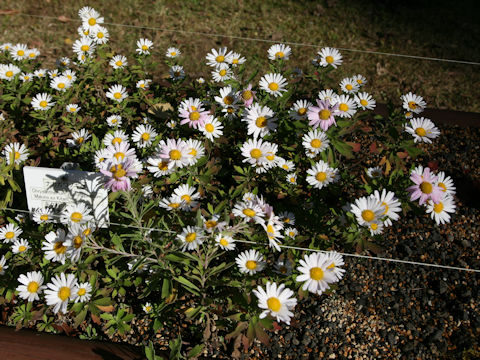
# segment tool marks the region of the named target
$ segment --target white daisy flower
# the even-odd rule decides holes
[[[70,59],[67,57],[62,57],[58,59],[57,58],[56,65],[60,67],[66,67],[70,65]]]
[[[290,225],[294,225],[296,220],[295,216],[292,212],[286,211],[279,213],[279,219],[283,221],[284,223],[285,224]]]
[[[92,220],[94,218],[91,214],[91,210],[83,203],[79,203],[75,204],[71,204],[66,206],[61,215],[61,222],[65,224],[77,223],[80,224],[85,223]]]
[[[195,165],[199,159],[203,157],[205,153],[205,149],[201,141],[194,139],[189,139],[186,141],[188,153],[191,157],[189,161],[190,166],[191,165]]]
[[[46,93],[41,93],[36,95],[32,98],[31,104],[34,110],[40,110],[44,111],[48,110],[56,104],[52,100],[52,96]]]
[[[437,181],[435,185],[440,187],[445,194],[453,196],[456,192],[456,188],[451,177],[446,175],[443,171],[440,171],[437,175]]]
[[[48,72],[48,76],[52,79],[53,79],[59,76],[59,69],[52,69],[54,70],[49,70]]]
[[[28,60],[33,60],[37,59],[40,54],[40,52],[39,50],[35,48],[32,48],[27,51],[27,56]]]
[[[20,144],[16,142],[6,145],[2,152],[2,154],[5,158],[8,165],[12,164],[12,162],[17,165],[18,165],[28,159],[29,153],[28,149],[26,148],[24,144]]]
[[[366,172],[369,177],[373,179],[377,179],[382,177],[383,176],[383,172],[381,167],[369,167]]]
[[[87,36],[84,36],[74,42],[72,46],[73,52],[74,52],[78,55],[77,56],[89,54],[89,55],[92,54],[96,46],[96,45],[95,41],[91,38]]]
[[[68,70],[63,71],[61,75],[66,77],[71,83],[75,82],[76,78],[77,80],[76,72],[70,69],[66,69]]]
[[[119,115],[110,115],[106,120],[107,124],[111,127],[117,127],[121,125],[122,123],[122,117]]]
[[[150,83],[153,81],[150,79],[141,79],[143,80],[139,80],[136,84],[136,88],[144,90],[149,89],[150,85]]]
[[[260,80],[259,84],[260,88],[268,93],[273,95],[275,97],[281,96],[282,92],[286,92],[287,90],[285,87],[289,84],[284,77],[280,74],[276,73],[270,73],[263,76]]]
[[[278,286],[274,283],[267,282],[265,291],[260,285],[256,290],[252,291],[258,299],[258,306],[265,310],[258,316],[262,319],[269,315],[273,316],[278,322],[282,321],[289,324],[291,319],[294,315],[291,311],[296,306],[297,302],[296,298],[294,298],[294,292],[286,287],[282,284]]]
[[[352,77],[353,81],[355,81],[360,87],[366,84],[367,83],[367,79],[362,75],[360,74],[358,74]]]
[[[383,222],[385,227],[392,226],[392,221],[396,221],[400,218],[399,214],[402,210],[400,201],[395,197],[395,193],[383,189],[381,193],[377,190],[371,195],[382,205],[383,209],[382,217],[387,217]]]
[[[370,232],[372,236],[375,235],[381,234],[383,232],[384,228],[385,227],[383,222],[381,220],[378,220],[371,222],[368,226]]]
[[[405,125],[405,131],[411,134],[414,138],[415,143],[419,142],[432,143],[431,139],[437,138],[440,134],[440,131],[430,119],[425,118],[421,117],[422,118],[414,118],[410,120],[410,126]]]
[[[308,177],[307,175],[306,181],[315,188],[320,189],[335,181],[336,181],[338,169],[332,168],[326,163],[321,160],[315,164],[312,168],[307,171]]]
[[[207,232],[211,233],[215,231],[222,231],[226,227],[227,223],[226,221],[217,221],[220,219],[220,215],[216,214],[215,214],[208,220],[207,220],[202,217],[204,224],[204,228]]]
[[[150,51],[153,47],[153,42],[147,39],[143,38],[142,38],[137,41],[137,47],[136,52],[137,52],[141,55],[149,55],[150,53]]]
[[[141,192],[142,190],[142,195],[146,198],[152,198],[154,194],[153,189],[154,188],[150,185],[146,184],[144,185],[142,185]]]
[[[274,112],[268,107],[256,103],[245,109],[244,116],[242,120],[248,124],[248,135],[253,135],[254,139],[256,139],[259,137],[263,137],[269,134],[277,128],[276,120],[274,117]]]
[[[46,77],[47,70],[45,69],[39,69],[34,71],[34,76],[39,77],[37,78],[42,78]]]
[[[23,232],[19,227],[11,223],[8,223],[8,224],[1,228],[0,229],[0,240],[3,240],[4,243],[9,243],[15,241]]]
[[[103,169],[105,166],[109,153],[106,149],[100,149],[95,152],[94,159],[95,166],[99,169]]]
[[[27,56],[28,49],[27,45],[23,44],[17,44],[13,46],[12,46],[10,50],[10,54],[14,60],[20,61],[21,60],[26,59],[28,55]]]
[[[218,234],[215,239],[216,245],[220,247],[222,249],[227,251],[232,250],[234,250],[236,246],[235,241],[231,236],[226,235],[222,234]]]
[[[289,173],[288,175],[287,173],[285,180],[286,178],[287,183],[294,185],[298,184],[297,183],[297,174],[295,173]]]
[[[347,95],[339,95],[337,99],[338,109],[338,116],[342,117],[343,118],[350,118],[355,114],[357,110],[357,106],[354,100]]]
[[[428,201],[426,208],[426,211],[436,223],[437,225],[444,224],[450,222],[450,213],[454,213],[456,207],[453,196],[445,194],[440,202],[436,203],[436,204],[432,201]]]
[[[363,226],[368,226],[372,223],[377,222],[383,217],[383,213],[385,209],[381,202],[374,197],[362,197],[355,200],[355,204],[351,204],[351,211],[356,217],[358,223]]]
[[[109,41],[109,37],[110,37],[108,29],[102,26],[98,26],[92,30],[90,30],[90,34],[89,35],[96,43],[97,44],[105,44]]]
[[[124,86],[117,84],[112,86],[107,90],[106,97],[118,102],[122,102],[124,99],[128,97],[127,89]]]
[[[77,132],[73,132],[72,135],[72,139],[67,139],[66,141],[69,147],[78,147],[82,146],[84,142],[91,138],[91,136],[86,129],[81,129]]]
[[[151,304],[152,303],[147,302],[146,304],[142,306],[142,310],[147,314],[151,313],[153,309],[153,308]]]
[[[160,207],[165,209],[169,211],[171,211],[179,209],[182,204],[182,200],[176,195],[173,195],[168,198],[165,198],[160,201],[159,204]]]
[[[236,94],[233,90],[231,86],[227,86],[220,89],[220,96],[216,96],[214,99],[217,103],[223,107],[226,107],[234,105],[238,102],[238,98]]]
[[[166,160],[170,160],[168,164],[169,168],[175,168],[173,167],[181,168],[189,165],[191,160],[192,156],[189,152],[188,144],[184,140],[178,139],[179,140],[171,139],[167,139],[161,146],[159,145],[160,150],[159,157]]]
[[[284,276],[290,276],[292,272],[292,263],[289,259],[285,260],[281,260],[279,259],[275,264],[274,266],[276,270],[274,271]]]
[[[65,263],[67,251],[69,243],[66,239],[65,232],[63,229],[58,229],[56,232],[52,231],[45,235],[45,241],[42,242],[42,249],[45,253],[45,257],[47,260],[60,262],[63,264]]]
[[[69,229],[69,233],[67,235],[66,240],[66,244],[68,244],[67,253],[68,258],[70,259],[72,263],[76,263],[80,258],[84,242],[87,235],[85,230],[88,229],[87,225],[80,225],[75,223],[70,225]],[[90,232],[87,233],[90,234]]]
[[[320,100],[324,101],[328,100],[331,105],[335,105],[338,101],[338,99],[339,95],[335,93],[332,89],[327,89],[319,92],[318,97]]]
[[[72,113],[74,114],[78,112],[81,108],[79,105],[75,104],[70,104],[66,105],[66,110],[67,112]]]
[[[24,239],[15,239],[12,246],[12,252],[15,254],[23,253],[27,251],[30,247],[29,243]]]
[[[128,65],[128,61],[126,57],[122,55],[116,55],[110,60],[109,65],[113,67],[115,69],[123,68]]]
[[[20,80],[22,80],[24,82],[28,82],[32,80],[33,76],[33,74],[31,73],[21,73],[20,77],[19,75]]]
[[[264,268],[266,264],[262,255],[254,249],[250,249],[241,253],[237,256],[235,260],[240,272],[245,273],[252,275],[260,271]]]
[[[327,272],[333,272],[334,276],[335,276],[337,281],[341,280],[343,277],[346,270],[339,267],[344,265],[344,261],[342,255],[334,251],[331,251],[327,253],[328,261],[326,262],[331,262],[329,266],[327,266]]]
[[[294,239],[297,235],[298,234],[298,230],[297,229],[292,227],[287,227],[284,232],[285,236],[287,236]]]
[[[104,23],[104,18],[94,9],[90,7],[84,7],[79,11],[79,15],[82,20],[82,26],[86,29],[93,29],[100,24]]]
[[[4,43],[0,45],[0,50],[6,52],[6,51],[10,51],[11,47],[12,49],[12,44],[10,43]]]
[[[329,257],[329,256],[320,252],[317,252],[305,255],[304,259],[300,259],[300,266],[296,269],[302,274],[296,277],[296,282],[304,282],[302,289],[320,295],[326,290],[329,289],[329,284],[339,281],[333,271],[329,271],[328,267],[334,262]]]
[[[276,44],[271,46],[268,50],[268,56],[269,60],[288,60],[290,55],[291,55],[291,49],[288,45],[280,44]]]
[[[190,250],[194,250],[198,248],[202,244],[205,237],[201,228],[190,226],[188,226],[182,230],[182,233],[177,235],[177,237],[182,243],[182,251]]]
[[[235,67],[242,64],[246,62],[246,58],[241,55],[240,53],[232,52],[226,59],[227,62],[233,67]]]
[[[223,135],[223,131],[222,130],[224,127],[218,119],[213,117],[214,116],[209,115],[208,117],[207,115],[204,125],[200,127],[200,129],[205,136],[211,141],[213,142],[215,138],[217,138]]]
[[[169,160],[167,159],[163,159],[157,156],[154,156],[147,159],[147,168],[152,174],[153,172],[154,177],[159,177],[171,174],[174,170],[174,168],[170,167],[169,166]]]
[[[294,171],[295,169],[295,165],[293,162],[293,161],[288,160],[288,161],[282,158],[278,163],[277,166],[288,172]]]
[[[307,112],[309,107],[313,106],[314,105],[310,102],[306,100],[297,100],[290,109],[290,117],[295,120],[305,120],[307,117]]]
[[[140,148],[142,148],[150,146],[155,139],[156,136],[158,135],[154,128],[150,125],[144,125],[142,124],[137,126],[132,136],[132,141]]]
[[[252,201],[241,201],[236,203],[232,211],[233,215],[242,218],[246,221],[252,220],[259,224],[263,224],[264,222],[265,213],[260,206],[256,203]]]
[[[412,93],[413,92],[409,92],[409,93],[401,96],[401,99],[403,103],[402,105],[405,110],[409,112],[412,112],[416,114],[423,112],[426,107],[426,103],[422,97]]]
[[[106,146],[120,144],[123,142],[128,142],[128,137],[123,130],[116,130],[112,133],[107,133],[104,138],[102,143]],[[119,121],[115,122],[118,123]],[[108,123],[108,118],[107,121]]]
[[[376,106],[376,102],[371,95],[365,92],[360,92],[354,96],[354,101],[356,102],[357,106],[363,109],[364,110],[368,109],[369,110],[373,110]]]
[[[329,141],[326,133],[318,129],[310,130],[310,131],[302,137],[302,144],[305,148],[307,157],[313,158],[328,148],[329,144]]]
[[[26,274],[22,274],[18,277],[18,281],[21,285],[17,286],[16,290],[19,294],[18,293],[19,297],[30,302],[32,302],[39,299],[39,294],[47,287],[43,285],[44,278],[41,272],[32,271],[34,272],[27,272]]]
[[[74,289],[77,284],[77,279],[76,281],[75,275],[71,274],[66,275],[62,272],[60,275],[56,275],[55,277],[51,279],[51,282],[47,284],[47,288],[44,292],[47,305],[55,305],[53,309],[54,314],[59,312],[66,313],[69,300],[74,300],[78,295],[74,293]]]
[[[272,150],[272,144],[261,139],[250,139],[244,143],[241,148],[241,152],[245,159],[244,158],[243,162],[247,162],[253,166],[262,164],[266,162],[265,155]]]
[[[339,85],[341,89],[344,93],[350,94],[354,94],[355,93],[359,90],[360,86],[353,78],[344,78],[340,83]]]
[[[231,69],[229,68],[228,64],[221,64],[223,65],[219,65],[216,69],[211,72],[213,80],[216,82],[222,82],[233,78],[233,73]]]
[[[76,295],[74,301],[75,303],[80,302],[82,303],[87,302],[90,300],[92,291],[92,286],[87,282],[83,282],[85,283],[76,284],[72,291],[73,294]]]
[[[274,249],[277,251],[281,251],[281,249],[279,245],[281,243],[281,239],[285,237],[281,234],[281,230],[283,230],[283,223],[280,222],[279,224],[275,223],[273,216],[270,216],[267,223],[261,225],[263,226],[265,231],[266,231],[269,242],[269,247]]]
[[[2,275],[6,272],[5,271],[8,267],[8,265],[6,265],[6,259],[4,255],[2,255],[2,257],[0,259],[0,275]]]
[[[183,66],[177,65],[175,65],[171,67],[169,71],[170,77],[171,78],[174,80],[180,80],[185,78],[185,72]]]
[[[200,77],[196,79],[197,83],[202,84],[206,83],[205,82],[204,78],[202,77]]]
[[[177,48],[175,47],[171,47],[167,49],[166,56],[168,58],[176,58],[180,56],[181,55],[181,51]]]
[[[215,67],[226,64],[227,60],[227,58],[231,55],[231,51],[227,53],[227,48],[225,47],[217,50],[216,49],[212,49],[210,53],[208,53],[206,57],[207,62],[207,66],[208,65],[212,67]]]
[[[181,204],[180,209],[186,211],[192,211],[200,203],[196,200],[200,198],[200,193],[196,192],[196,188],[187,184],[182,184],[174,190],[174,195],[181,199]]]
[[[318,53],[319,59],[319,65],[325,67],[329,66],[330,65],[334,68],[336,68],[342,64],[342,56],[338,50],[334,48],[326,47],[321,49]]]
[[[37,223],[38,224],[48,223],[53,221],[53,213],[52,209],[48,207],[43,207],[45,208],[38,208],[34,209],[33,214],[33,221]]]

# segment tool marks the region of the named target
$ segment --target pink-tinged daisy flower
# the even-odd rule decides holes
[[[336,124],[334,116],[339,114],[338,107],[340,106],[337,104],[331,105],[328,100],[317,100],[317,106],[312,106],[308,108],[307,116],[309,120],[309,125],[316,129],[320,124],[321,130],[327,131],[329,127],[333,124],[336,126]]]
[[[181,168],[189,165],[192,155],[190,152],[190,148],[184,140],[180,139],[177,140],[173,139],[167,139],[167,141],[159,144],[160,151],[158,156],[163,159],[168,160],[168,168],[171,169],[175,167]]]
[[[198,99],[194,99],[190,98],[190,99],[183,102],[182,103],[179,109],[179,115],[182,119],[180,124],[187,124],[191,127],[198,129],[204,126],[206,120],[209,113],[208,111],[204,110],[202,103]]]
[[[109,178],[105,184],[106,188],[114,192],[121,190],[127,191],[131,189],[131,185],[129,177],[133,178],[137,177],[142,168],[141,164],[133,158],[127,158],[123,161],[119,162],[115,162],[111,161],[108,165],[108,170],[99,170]]]
[[[256,95],[255,97],[256,91],[252,91],[252,84],[249,84],[245,89],[241,91],[239,95],[244,103],[245,108],[246,107],[250,107],[256,97]]]
[[[410,200],[413,201],[419,198],[419,204],[421,205],[425,203],[429,200],[431,200],[435,203],[439,203],[443,196],[443,192],[441,187],[436,185],[437,180],[437,176],[433,175],[427,166],[422,173],[413,172],[409,178],[416,184],[406,189],[410,194]]]

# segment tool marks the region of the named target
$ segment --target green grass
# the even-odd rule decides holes
[[[260,38],[277,41],[291,41],[329,46],[475,61],[480,61],[480,28],[475,17],[474,1],[466,2],[460,7],[445,1],[424,5],[413,2],[387,2],[381,6],[374,1],[252,1],[233,0],[213,1],[136,1],[132,0],[116,1],[24,1],[4,0],[0,9],[14,9],[25,13],[53,16],[64,16],[76,20],[78,9],[84,5],[90,5],[99,11],[107,22]],[[359,73],[364,74],[369,80],[368,90],[380,101],[392,100],[398,103],[400,94],[412,91],[425,97],[430,107],[480,112],[479,96],[480,66],[466,65],[365,54],[343,51],[344,64],[336,74],[339,82],[343,77]],[[226,46],[240,52],[250,60],[249,65],[267,71],[265,58],[257,62],[254,57],[264,57],[270,44],[180,33],[107,26],[111,35],[111,46],[120,53],[128,56],[134,52],[136,40],[142,36],[154,40],[156,51],[155,56],[162,56],[168,46],[177,46],[182,50],[185,69],[189,74],[208,76],[208,67],[203,64],[205,55],[212,47]],[[27,43],[40,49],[45,60],[49,60],[52,65],[55,58],[66,55],[72,56],[70,41],[77,37],[77,22],[62,22],[16,15],[0,15],[0,41]],[[305,69],[316,52],[315,47],[294,47],[291,64]],[[153,79],[166,75],[167,68],[158,68]]]

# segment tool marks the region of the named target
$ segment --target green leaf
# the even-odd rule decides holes
[[[181,277],[177,277],[174,279],[186,287],[186,289],[195,294],[199,295],[201,291],[200,290],[198,287],[184,277],[180,276]]]
[[[202,353],[204,346],[203,344],[198,344],[200,345],[197,345],[191,349],[187,356],[188,359],[196,357]]]

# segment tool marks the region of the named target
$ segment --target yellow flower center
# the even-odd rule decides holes
[[[97,38],[101,38],[100,39],[104,37],[104,34],[102,32],[98,32],[97,34]]]
[[[277,91],[279,87],[279,85],[277,83],[273,82],[269,84],[268,87],[269,89],[273,91]]]
[[[77,222],[81,221],[83,217],[83,215],[79,212],[73,212],[70,217],[72,221]]]
[[[251,90],[246,90],[242,92],[242,97],[244,100],[248,100],[252,98],[253,94]]]
[[[112,176],[117,180],[119,180],[125,176],[126,175],[126,171],[123,168],[122,164],[116,164],[118,165],[114,165],[110,170],[112,172]]]
[[[116,152],[114,155],[114,157],[118,160],[123,160],[125,157],[125,153],[121,152]]]
[[[329,110],[325,109],[321,110],[318,114],[320,119],[323,120],[328,120],[331,116],[331,112]]]
[[[96,19],[94,18],[90,18],[88,21],[89,25],[92,26],[96,24]]]
[[[324,271],[319,267],[314,267],[310,269],[310,275],[311,279],[318,281],[323,279],[324,275]]]
[[[81,46],[81,50],[84,52],[88,51],[90,49],[89,45],[85,45],[87,44]]]
[[[64,254],[66,252],[67,248],[67,247],[63,245],[63,242],[55,242],[53,247],[56,254]]]
[[[302,116],[306,114],[307,110],[308,109],[302,107],[301,109],[300,107],[297,111],[298,115]]]
[[[177,53],[174,51],[172,52],[170,52],[171,57],[172,56],[176,56]]]
[[[45,221],[47,221],[49,218],[48,214],[43,214],[40,216],[40,220]]]
[[[150,138],[150,134],[146,132],[142,134],[141,137],[143,141],[148,141]]]
[[[77,249],[81,247],[83,243],[83,240],[81,236],[78,235],[74,237],[73,242],[74,247]]]
[[[112,145],[119,144],[122,142],[122,138],[118,137],[115,137],[112,141]]]
[[[375,215],[373,211],[367,209],[362,211],[361,215],[364,221],[371,222],[375,217]]]
[[[161,161],[163,162],[158,163],[158,168],[163,171],[164,171],[168,169],[168,161]]]
[[[232,64],[238,64],[239,62],[239,60],[237,59],[233,59],[232,62]]]
[[[370,227],[372,228],[370,229],[377,230],[378,228],[378,224],[374,223],[371,223]]]
[[[210,229],[216,227],[218,223],[216,222],[218,221],[213,220],[210,220],[206,221],[205,225],[207,229]]]
[[[185,201],[186,203],[190,203],[191,201],[191,197],[187,194],[185,194],[181,196],[181,199]]]
[[[224,76],[228,73],[227,72],[225,69],[221,69],[219,72],[219,75],[223,77]]]
[[[123,95],[119,92],[115,92],[114,94],[114,98],[116,99],[120,99],[122,96]]]
[[[47,101],[43,100],[41,101],[40,101],[39,105],[41,105],[39,106],[43,108],[47,107],[48,104]]]
[[[274,154],[270,154],[266,156],[267,160],[272,161],[275,159],[275,155]]]
[[[86,289],[84,288],[80,288],[77,293],[79,295],[77,296],[82,296],[86,294]]]
[[[267,299],[267,304],[268,308],[274,312],[276,312],[280,311],[281,307],[281,303],[279,299],[275,297],[271,297]]]
[[[200,118],[200,113],[198,111],[194,111],[189,114],[189,119],[192,121],[198,121]]]
[[[225,238],[221,238],[220,240],[220,244],[223,246],[227,246],[229,244],[227,240]]]
[[[354,87],[350,84],[348,84],[344,87],[349,91],[351,91],[353,88]]]
[[[212,133],[214,131],[214,127],[211,123],[207,123],[205,126],[206,131],[210,133]]]
[[[325,59],[326,62],[330,64],[332,64],[334,62],[334,58],[331,56],[327,56]]]
[[[331,269],[335,268],[335,264],[334,263],[330,264],[327,268],[327,269]]]
[[[347,104],[343,103],[342,102],[339,106],[339,110],[345,112],[349,110],[349,108]]]
[[[36,281],[30,281],[27,287],[27,291],[31,293],[36,293],[38,291],[39,285]]]
[[[249,208],[247,208],[242,211],[244,215],[248,216],[246,217],[251,217],[251,218],[255,216],[256,214],[256,213],[253,209]]]
[[[275,55],[276,58],[283,58],[285,56],[283,52],[279,51],[280,52],[276,52]]]
[[[17,160],[20,158],[21,154],[19,152],[15,151],[14,154],[14,159]]]
[[[12,77],[13,75],[13,71],[7,71],[5,75],[8,77]]]
[[[385,208],[385,211],[384,209],[383,215],[384,215],[388,212],[389,208],[388,204],[386,202],[382,202],[382,204]]]
[[[195,241],[197,235],[194,231],[193,233],[188,233],[185,238],[185,241],[189,243],[193,242],[194,241]]]
[[[85,236],[89,236],[92,230],[90,229],[92,228],[86,228],[83,232],[83,233]]]
[[[169,204],[168,205],[168,206],[175,209],[179,207],[181,205],[178,203],[171,203]]]
[[[413,101],[409,101],[411,102],[408,102],[408,106],[410,109],[415,110],[417,108],[417,104]]]
[[[225,58],[224,56],[220,55],[215,58],[215,60],[219,63],[220,63],[224,62]]]
[[[148,50],[148,46],[146,45],[142,45],[141,49],[144,51]]]
[[[170,159],[175,160],[180,160],[182,156],[181,152],[178,150],[174,149],[169,152]]]
[[[362,106],[367,106],[368,105],[368,101],[364,99],[362,99],[361,98],[360,103]]]
[[[423,193],[428,194],[429,194],[433,191],[433,187],[431,183],[423,181],[420,185],[420,189]]]
[[[437,204],[434,204],[433,208],[436,213],[441,213],[443,211],[444,207],[443,203],[441,202]]]
[[[121,66],[123,65],[123,62],[119,60],[118,61],[117,60],[115,64],[120,67]]]
[[[322,144],[322,141],[319,139],[313,139],[310,143],[310,145],[314,148],[320,148]]]
[[[18,56],[24,56],[25,54],[26,53],[22,50],[18,50],[17,53]]]
[[[326,180],[327,176],[328,175],[324,172],[318,172],[315,177],[317,181],[322,182]]]
[[[14,232],[10,231],[6,233],[5,236],[6,239],[10,239],[14,238],[15,234]]]
[[[58,292],[58,296],[62,301],[66,301],[70,296],[71,291],[69,287],[65,287],[65,285],[63,288],[62,286]]]
[[[251,157],[255,159],[259,159],[262,155],[262,151],[260,149],[254,148],[256,149],[252,149],[250,152]]]
[[[232,104],[234,100],[233,96],[228,95],[224,97],[223,100],[225,104],[230,105]]]
[[[422,137],[426,136],[426,130],[424,128],[420,127],[415,129],[415,132],[418,136]]]
[[[265,116],[262,116],[257,118],[255,123],[257,127],[262,128],[264,128],[267,124],[267,120]]]
[[[252,270],[253,270],[257,268],[257,262],[253,260],[248,260],[245,265],[247,269]]]
[[[58,83],[57,87],[60,89],[66,88],[65,87],[65,83]]]
[[[269,224],[267,227],[267,232],[273,234],[275,233],[275,229],[274,229],[273,225]]]
[[[21,252],[25,252],[23,251],[27,250],[26,246],[22,245],[20,247],[19,245],[18,251]]]
[[[438,182],[438,186],[443,189],[441,190],[444,192],[448,191],[447,190],[447,188],[445,184],[440,182],[439,184]]]

